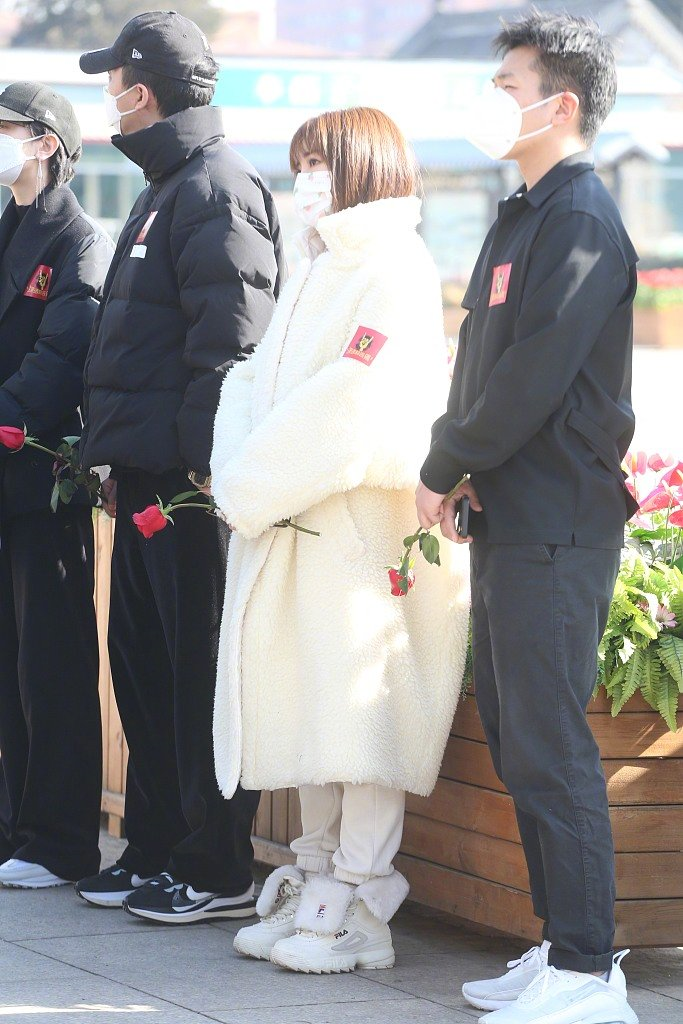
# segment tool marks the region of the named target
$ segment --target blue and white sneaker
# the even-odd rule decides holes
[[[141,877],[116,864],[103,870],[96,875],[82,879],[75,884],[76,893],[87,902],[93,905],[109,908],[121,907],[125,898],[149,882],[151,879]]]
[[[189,885],[176,880],[167,872],[153,879],[140,889],[126,897],[123,903],[124,910],[135,917],[166,924],[184,924],[209,921],[221,918],[246,918],[256,915],[255,889],[253,882],[245,892],[237,896],[211,892],[198,892]]]

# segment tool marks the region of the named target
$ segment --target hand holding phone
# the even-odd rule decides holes
[[[469,535],[469,526],[470,498],[464,494],[460,501],[456,519],[456,530],[459,536],[465,538]]]

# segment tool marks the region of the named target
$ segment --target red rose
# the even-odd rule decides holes
[[[404,577],[397,569],[393,568],[388,570],[391,586],[391,594],[396,597],[405,596],[410,589],[414,586],[415,580],[415,576],[412,569],[408,571],[407,578],[407,585]]]
[[[162,512],[158,505],[150,505],[141,512],[133,514],[132,519],[139,531],[148,539],[166,527],[168,523],[168,519]]]
[[[25,432],[20,429],[8,426],[0,427],[0,443],[9,449],[15,451],[19,450],[24,446],[26,438]]]

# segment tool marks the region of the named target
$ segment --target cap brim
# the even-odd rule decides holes
[[[6,106],[0,104],[0,120],[9,122],[24,123],[31,123],[37,120],[33,117],[22,114]]]
[[[122,66],[121,58],[114,52],[113,48],[105,48],[88,52],[81,55],[79,62],[80,69],[87,74],[96,74],[109,71]]]

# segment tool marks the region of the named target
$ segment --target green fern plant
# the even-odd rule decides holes
[[[640,692],[648,704],[660,713],[672,731],[677,729],[676,715],[683,686],[683,574],[678,567],[658,560],[649,561],[642,549],[628,548],[624,555],[599,653],[598,688],[603,685],[612,702],[611,713],[615,717],[636,693]]]

